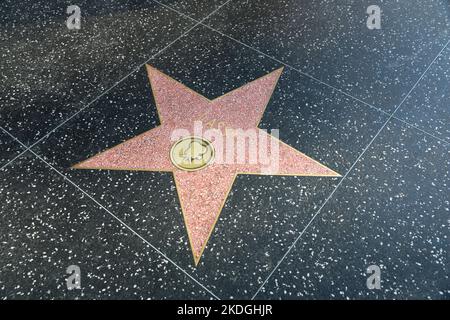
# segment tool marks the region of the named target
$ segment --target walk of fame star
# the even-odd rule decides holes
[[[161,125],[77,164],[73,168],[82,169],[131,170],[172,172],[173,174],[195,263],[197,265],[213,230],[237,174],[257,174],[340,177],[340,175],[284,143],[257,127],[282,72],[281,68],[211,101],[147,64],[147,70]],[[206,127],[214,129],[226,138],[232,132],[253,130],[268,141],[277,144],[277,149],[271,148],[263,159],[266,163],[252,161],[250,154],[239,161],[220,161],[216,160],[218,151],[235,155],[246,151],[241,149],[226,150],[219,139],[205,139],[193,135],[194,124],[199,122],[204,123]],[[174,141],[174,132],[184,129],[186,133]]]

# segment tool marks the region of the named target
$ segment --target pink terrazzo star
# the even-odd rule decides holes
[[[214,227],[237,174],[258,174],[338,177],[338,174],[275,138],[257,127],[282,71],[278,69],[256,80],[213,100],[208,99],[148,65],[147,70],[159,114],[161,125],[73,166],[78,169],[139,170],[144,171],[168,171],[173,173],[196,266],[197,265]],[[174,166],[170,157],[170,151],[175,142],[181,137],[195,135],[195,126],[200,122],[212,135],[208,136],[216,152],[216,158],[210,165],[197,171],[185,171]],[[232,148],[222,143],[233,133],[236,138],[243,135],[239,129],[257,132],[259,145],[256,149],[239,145]],[[267,148],[257,161],[251,155],[260,152],[260,148]],[[241,161],[232,161],[245,153]],[[183,128],[186,134],[178,134]],[[217,135],[222,135],[223,139],[219,139]]]

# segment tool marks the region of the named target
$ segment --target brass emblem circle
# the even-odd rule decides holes
[[[182,170],[189,171],[195,171],[200,170],[206,167],[214,160],[215,152],[214,148],[211,142],[203,138],[193,136],[189,136],[181,139],[174,144],[171,149],[170,153],[170,157],[173,164],[178,168]]]

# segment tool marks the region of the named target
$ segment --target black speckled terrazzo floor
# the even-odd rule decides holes
[[[247,0],[181,1],[174,0],[76,1],[82,12],[81,30],[68,30],[65,24],[67,1],[1,1],[0,5],[0,85],[0,299],[450,299],[450,6],[447,0],[416,0],[380,1],[382,20],[381,30],[368,30],[366,9],[373,1],[331,0],[298,0],[268,1]],[[283,72],[258,127],[265,129],[280,129],[280,139],[343,176],[338,178],[239,175],[234,183],[199,264],[195,266],[172,173],[161,172],[97,170],[72,170],[71,166],[161,124],[144,66],[149,64],[211,100],[283,66]],[[66,268],[76,264],[81,270],[81,289],[68,290]],[[380,266],[381,288],[367,288],[368,266]]]

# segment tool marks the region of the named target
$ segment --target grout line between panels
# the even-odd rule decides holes
[[[220,6],[203,18],[202,20],[198,21],[188,17],[190,19],[197,23],[195,23],[179,36],[149,58],[142,63],[135,67],[134,69],[112,85],[85,105],[78,110],[60,123],[48,132],[43,136],[29,146],[24,145],[26,149],[25,148],[24,152],[29,151],[35,146],[40,143],[47,138],[53,133],[63,126],[69,121],[88,108],[97,101],[108,93],[118,85],[124,81],[130,76],[141,68],[147,63],[158,56],[193,30],[211,15],[232,0],[228,0]],[[7,165],[11,164],[14,161],[10,161]]]
[[[173,265],[199,286],[217,300],[221,299],[216,295],[204,285],[195,278],[188,273],[185,269],[180,266],[147,240],[117,216],[104,206],[88,193],[65,175],[54,167],[47,161],[39,155],[32,150],[29,150],[24,152],[29,152],[51,169],[54,171],[66,181],[73,186],[79,191],[86,196],[92,201],[99,207],[105,211],[112,217],[117,221],[124,227],[130,231],[163,258]],[[7,130],[0,126],[1,130],[8,135],[17,142],[23,146],[26,145],[10,133]]]
[[[300,233],[299,235],[289,247],[282,257],[278,262],[252,297],[253,301],[259,293],[273,275],[289,254],[303,235],[321,212],[325,206],[333,196],[356,165],[391,120],[399,109],[417,86],[431,67],[441,55],[444,50],[446,49],[450,42],[449,40],[443,47],[440,51],[431,62],[412,87],[401,102],[391,114],[368,144],[359,155],[355,161],[330,194],[325,200],[307,224]]]
[[[295,71],[306,77],[327,87],[330,89],[340,93],[353,100],[358,102],[383,114],[387,116],[391,116],[391,113],[385,111],[371,104],[366,102],[361,99],[356,97],[349,93],[342,90],[307,73],[289,64],[288,64],[277,58],[267,54],[256,48],[247,44],[224,33],[202,22],[206,19],[206,18],[199,21],[168,5],[162,3],[156,0],[151,0],[156,3],[157,3],[166,8],[173,11],[186,18],[198,23],[198,24],[207,28],[214,32],[254,51],[268,58],[281,64],[286,67]],[[438,140],[443,143],[449,145],[450,143],[423,129],[398,117],[393,116],[393,118],[433,138]]]

